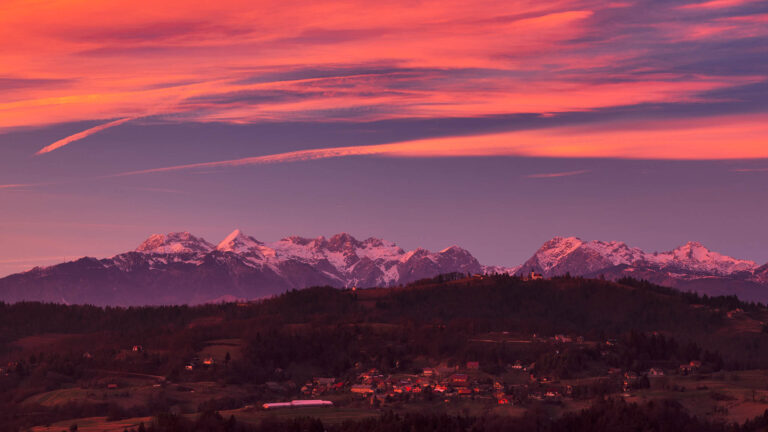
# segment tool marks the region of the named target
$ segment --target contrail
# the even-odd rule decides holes
[[[33,186],[37,186],[39,184],[0,184],[0,189],[15,189],[20,188]]]
[[[528,178],[552,178],[572,176],[584,174],[590,172],[590,170],[576,170],[578,171],[559,172],[551,173],[533,174],[525,176]]]
[[[40,149],[36,154],[37,155],[45,154],[74,142],[80,140],[93,134],[115,126],[117,126],[132,120],[139,118],[140,117],[128,117],[103,124],[93,127],[72,135],[68,136]]]
[[[391,153],[401,147],[400,143],[390,144],[327,148],[321,149],[304,150],[268,155],[229,160],[189,164],[126,172],[112,175],[108,177],[119,177],[164,172],[203,168],[231,167],[249,165],[279,163],[353,156],[383,154]]]

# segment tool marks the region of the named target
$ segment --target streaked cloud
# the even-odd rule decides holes
[[[768,167],[763,167],[759,168],[741,168],[730,170],[733,172],[747,173],[750,172],[768,172]]]
[[[696,123],[672,121],[650,124],[639,122],[625,122],[608,128],[577,126],[525,131],[422,139],[384,144],[311,149],[235,159],[169,166],[119,173],[110,177],[118,177],[190,170],[239,167],[253,165],[283,163],[356,156],[411,157],[472,157],[495,156],[648,159],[687,160],[705,160],[767,158],[768,116],[754,116],[741,119],[727,127],[706,121]],[[584,174],[587,170],[554,173],[534,174],[529,178],[545,178]],[[731,148],[721,145],[727,140],[734,144]]]
[[[0,184],[0,190],[5,189],[12,190],[26,188],[33,186],[35,186],[35,184]]]
[[[40,149],[36,154],[37,155],[45,154],[65,146],[71,143],[85,138],[91,135],[112,127],[114,127],[136,119],[138,117],[130,117],[116,120],[93,127],[61,139]]]
[[[527,178],[532,178],[536,179],[543,178],[554,178],[575,176],[585,174],[590,172],[590,170],[575,170],[573,171],[559,172],[549,173],[545,173],[533,174],[525,176]]]
[[[355,3],[334,0],[321,3],[231,0],[209,5],[176,0],[161,2],[114,0],[70,4],[8,0],[0,13],[0,34],[7,49],[0,51],[0,62],[4,68],[0,89],[13,85],[13,97],[0,102],[0,130],[95,120],[105,123],[59,140],[38,151],[45,153],[163,107],[151,122],[182,123],[337,122],[469,118],[530,114],[542,116],[632,108],[639,117],[654,116],[662,106],[667,117],[691,118],[767,110],[762,96],[736,91],[768,81],[766,9],[756,0],[722,0],[668,2],[559,0],[544,2],[526,0],[465,2],[428,0],[423,2]],[[608,142],[606,156],[619,154]],[[140,13],[150,6],[152,14]]]

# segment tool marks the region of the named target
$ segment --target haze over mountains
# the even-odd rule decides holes
[[[548,277],[569,274],[575,276],[617,278],[630,276],[681,289],[713,295],[734,294],[745,300],[768,301],[768,266],[729,257],[709,250],[699,243],[691,242],[672,251],[660,253],[648,253],[620,242],[584,241],[574,237],[556,237],[546,243],[524,264],[513,267],[484,266],[467,251],[455,245],[435,253],[422,248],[406,251],[391,242],[375,238],[359,240],[344,232],[330,237],[305,238],[293,236],[271,243],[265,243],[236,230],[216,245],[186,232],[152,235],[135,250],[104,259],[85,257],[78,260],[43,268],[39,267],[0,279],[0,300],[11,302],[27,300],[105,305],[125,305],[199,303],[222,300],[259,298],[288,290],[320,285],[339,287],[395,286],[444,273],[501,273],[520,274],[535,271]]]

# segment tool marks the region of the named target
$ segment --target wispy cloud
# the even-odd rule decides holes
[[[527,178],[532,178],[536,179],[543,178],[553,178],[573,176],[589,173],[591,170],[577,170],[573,171],[559,172],[549,173],[545,173],[533,174],[525,176]]]
[[[0,17],[1,33],[10,49],[0,53],[0,64],[10,65],[12,70],[41,69],[48,72],[36,82],[67,82],[66,92],[57,86],[34,86],[22,91],[23,100],[1,104],[0,127],[30,126],[121,117],[176,97],[183,90],[165,83],[200,83],[186,101],[171,108],[163,121],[246,122],[336,119],[333,113],[366,112],[353,120],[501,115],[510,113],[557,112],[640,103],[700,101],[702,92],[744,83],[693,62],[718,51],[725,69],[751,63],[727,60],[755,52],[763,41],[753,39],[748,47],[733,44],[746,36],[730,27],[744,27],[744,22],[734,22],[716,41],[730,44],[723,50],[689,42],[691,35],[725,17],[749,15],[744,9],[757,1],[730,0],[659,2],[651,8],[641,0],[602,3],[573,0],[546,2],[481,0],[469,6],[459,2],[423,1],[417,6],[395,1],[384,6],[336,0],[299,8],[289,2],[254,2],[234,0],[211,6],[175,0],[160,3],[136,0],[129,9],[124,1],[88,2],[64,8],[57,2],[13,2]],[[45,148],[49,151],[88,135],[68,137]],[[153,15],[137,13],[151,3]],[[201,57],[215,57],[215,63],[201,62]],[[82,56],[85,51],[109,56]],[[165,66],[172,61],[173,73]]]
[[[0,190],[6,189],[9,190],[15,190],[22,189],[38,185],[36,184],[0,184]]]
[[[93,127],[66,137],[40,149],[36,154],[37,155],[45,154],[65,146],[71,143],[85,138],[89,136],[104,130],[110,128],[120,125],[138,118],[139,117],[129,117],[116,120]]]
[[[103,119],[116,119],[56,141],[36,152],[41,155],[136,118],[150,107],[167,105],[153,122],[205,122],[240,124],[267,122],[367,122],[395,120],[486,118],[518,114],[594,113],[602,109],[635,110],[638,116],[654,116],[662,107],[666,116],[684,118],[765,111],[765,94],[728,92],[767,80],[768,61],[759,48],[768,44],[764,11],[757,0],[686,0],[649,4],[645,1],[589,2],[578,0],[547,2],[480,0],[471,4],[426,0],[415,7],[407,2],[391,2],[384,6],[338,0],[298,8],[290,2],[231,0],[214,6],[171,0],[160,3],[145,0],[104,2],[82,2],[64,9],[59,2],[28,2],[10,0],[0,17],[0,35],[9,48],[0,53],[0,63],[17,74],[0,81],[0,88],[14,87],[14,100],[0,101],[0,129]],[[138,12],[151,3],[152,16]],[[634,148],[628,158],[646,152]],[[608,143],[607,155],[618,154]]]
[[[131,187],[126,187],[126,189],[142,191],[162,193],[183,194],[189,194],[189,192],[180,190],[167,188],[145,187],[135,187],[129,186]]]
[[[717,9],[738,7],[741,6],[758,1],[759,0],[711,0],[707,1],[687,4],[679,7],[681,9]]]
[[[760,168],[741,168],[730,170],[733,172],[738,172],[742,173],[751,172],[768,172],[768,167],[762,167]]]
[[[116,174],[109,177],[118,177],[186,170],[197,169],[223,168],[265,164],[283,163],[342,157],[393,153],[399,144],[385,144],[383,145],[357,146],[304,150],[268,155],[220,161],[196,163],[133,171]]]
[[[108,176],[116,177],[189,170],[233,167],[305,161],[355,156],[418,157],[463,157],[508,156],[565,158],[620,158],[624,159],[701,160],[768,158],[768,149],[765,145],[765,138],[768,134],[768,116],[759,115],[743,118],[727,127],[714,122],[689,122],[669,121],[650,125],[644,122],[632,122],[614,125],[611,129],[592,127],[568,127],[464,136],[453,136],[404,141],[385,144],[336,147],[304,150],[227,160],[178,165],[125,172]],[[583,174],[589,171],[581,170],[559,173],[532,174],[530,178],[547,178]],[[730,141],[734,146],[723,146],[724,139]]]

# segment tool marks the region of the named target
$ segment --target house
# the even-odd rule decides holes
[[[350,389],[351,393],[364,394],[370,394],[374,392],[373,388],[371,386],[367,385],[362,385],[358,384],[356,385],[352,385]]]
[[[471,389],[467,387],[456,387],[456,390],[459,396],[468,396],[472,394],[472,389]]]
[[[552,402],[554,403],[562,401],[562,397],[561,393],[555,390],[549,390],[544,393],[543,398],[546,402]]]
[[[624,374],[623,387],[623,391],[627,392],[631,390],[637,383],[639,379],[639,376],[636,372],[629,371]]]
[[[537,273],[533,270],[531,270],[531,272],[527,275],[523,277],[523,280],[541,280],[544,278],[542,274]]]
[[[467,384],[468,380],[468,376],[465,374],[460,374],[456,373],[458,374],[454,374],[449,377],[450,382],[455,385],[460,385]]]
[[[698,371],[702,364],[700,361],[692,361],[687,364],[684,364],[680,365],[679,370],[681,374],[686,375]]]
[[[481,367],[480,366],[479,362],[475,361],[469,361],[471,362],[467,362],[466,367],[469,370],[477,370]]]

